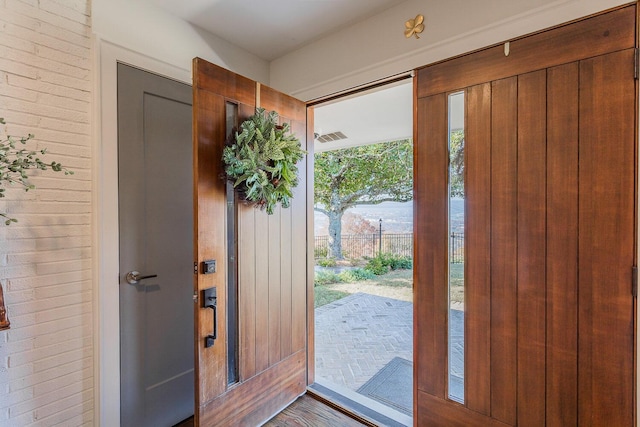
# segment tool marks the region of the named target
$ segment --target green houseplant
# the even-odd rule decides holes
[[[7,185],[22,185],[26,192],[36,187],[27,181],[28,176],[27,172],[31,169],[47,170],[50,169],[56,172],[64,172],[65,175],[72,175],[73,171],[68,170],[59,163],[54,161],[48,164],[43,162],[38,156],[46,154],[46,149],[42,149],[38,151],[32,151],[25,148],[28,141],[34,138],[34,135],[30,134],[26,137],[22,136],[12,136],[7,134],[4,126],[6,123],[4,119],[0,117],[0,124],[3,125],[3,130],[0,136],[0,198],[6,197],[5,191]],[[4,217],[5,226],[17,221],[17,219],[11,217],[6,213],[0,212],[0,217]]]
[[[301,143],[290,131],[288,124],[278,125],[278,115],[274,110],[268,113],[262,108],[257,108],[256,113],[241,124],[239,130],[225,148],[223,152],[223,160],[227,179],[231,180],[239,195],[243,200],[267,211],[268,214],[273,214],[274,207],[279,203],[285,208],[289,207],[293,194],[293,190],[298,184],[297,168],[296,163],[302,159],[306,153],[301,147]]]

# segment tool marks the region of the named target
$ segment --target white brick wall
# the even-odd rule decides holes
[[[60,161],[76,173],[71,177],[49,171],[37,174],[31,181],[38,189],[28,193],[11,189],[7,198],[0,200],[0,210],[18,218],[19,222],[10,226],[0,225],[0,276],[12,329],[0,333],[0,426],[92,425],[94,421],[93,315],[92,310],[91,171],[92,69],[90,0],[0,0],[0,117],[6,118],[8,133],[18,135],[35,134],[34,148],[47,148],[49,154],[45,159]]]

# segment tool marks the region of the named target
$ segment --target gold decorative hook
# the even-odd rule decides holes
[[[421,38],[417,35],[423,32],[425,27],[423,23],[424,19],[424,15],[418,14],[414,19],[410,19],[405,22],[405,26],[406,28],[404,33],[406,38],[409,38],[414,35],[417,39]]]

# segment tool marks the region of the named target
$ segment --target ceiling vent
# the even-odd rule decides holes
[[[323,143],[340,140],[347,139],[347,136],[343,134],[344,133],[337,131],[339,132],[335,132],[321,135],[316,138],[319,142]]]

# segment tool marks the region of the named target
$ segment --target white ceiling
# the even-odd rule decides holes
[[[412,80],[408,79],[403,84],[386,87],[360,96],[344,99],[337,102],[316,107],[314,113],[314,132],[322,135],[341,131],[348,138],[343,140],[321,143],[316,141],[315,148],[316,152],[408,138],[412,138],[413,120],[413,97]]]
[[[265,60],[270,61],[322,37],[379,13],[405,0],[136,0],[151,4],[196,26],[200,27]],[[411,79],[402,84],[383,88],[363,95],[316,107],[315,114],[315,131],[320,134],[341,131],[349,138],[329,143],[315,143],[316,151],[321,151],[407,138],[412,138],[412,92]]]
[[[314,113],[314,132],[320,135],[341,132],[348,138],[329,142],[322,142],[316,141],[314,148],[318,152],[403,139],[409,139],[413,137],[413,91],[412,80],[409,79],[399,84],[386,86],[363,95],[341,99],[336,102],[316,107]],[[464,129],[464,92],[458,92],[449,95],[448,104],[448,122],[451,130]]]
[[[139,0],[155,5],[182,19],[202,28],[263,59],[270,61],[324,36],[381,12],[405,0]]]

